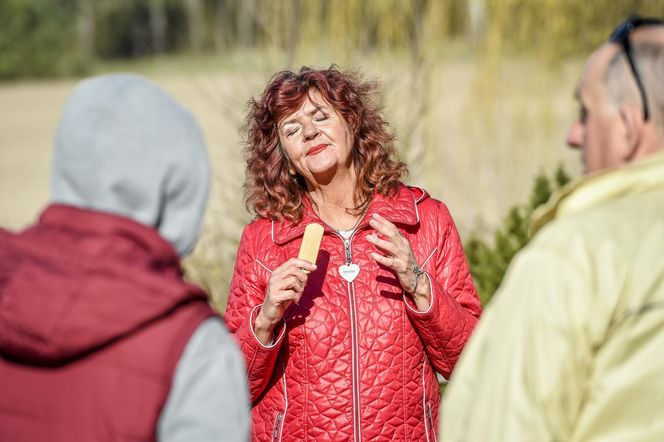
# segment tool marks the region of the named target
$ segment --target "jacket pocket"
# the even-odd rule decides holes
[[[280,441],[281,439],[281,431],[282,427],[283,415],[281,412],[277,412],[275,416],[274,427],[273,426],[272,439],[274,441]]]

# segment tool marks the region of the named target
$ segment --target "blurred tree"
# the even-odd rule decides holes
[[[134,0],[98,0],[96,11],[97,30],[96,51],[100,57],[107,59],[120,58],[130,58],[151,54],[151,45],[150,6]]]
[[[205,36],[206,26],[205,28],[204,11],[205,13],[204,5],[202,0],[184,0],[184,6],[186,11],[187,21],[187,29],[189,46],[193,51],[198,53],[202,51],[204,47]]]
[[[489,32],[492,38],[501,40],[503,47],[508,50],[521,52],[525,50],[536,51],[543,54],[552,61],[556,61],[566,56],[588,52],[602,42],[607,40],[610,32],[622,18],[635,12],[642,15],[660,17],[664,16],[664,2],[660,0],[597,0],[590,2],[581,2],[577,0],[485,0],[489,27],[496,32]]]
[[[191,25],[185,7],[185,3],[181,0],[151,0],[147,2],[136,0],[96,0],[95,17],[97,29],[95,44],[95,52],[101,59],[134,58],[166,52],[173,52],[182,47],[191,48],[188,30]],[[202,22],[196,28],[205,28]],[[201,9],[200,15],[204,14]]]
[[[237,6],[236,11],[237,33],[238,38],[237,42],[240,46],[245,48],[253,46],[256,42],[257,26],[256,27],[257,22],[256,17],[259,12],[256,0],[247,0],[239,2]]]
[[[94,4],[93,0],[77,0],[77,15],[78,46],[84,60],[91,60],[94,56],[95,29],[96,31],[95,20]]]
[[[287,32],[286,47],[289,48],[297,48],[300,38],[300,25],[302,18],[302,0],[293,0],[292,8],[289,14],[287,14],[286,27]]]
[[[486,0],[468,0],[467,5],[468,5],[469,31],[469,36],[471,44],[476,45],[486,36],[487,16]]]
[[[149,7],[151,41],[151,43],[153,52],[158,54],[163,53],[166,49],[166,42],[167,18],[165,4],[165,0],[150,0]]]
[[[40,77],[74,72],[81,73],[83,69],[76,43],[76,25],[73,19],[76,6],[72,0],[1,0],[0,5],[0,55],[0,79],[9,79],[21,77]]]
[[[214,43],[213,46],[216,51],[219,52],[229,47],[229,42],[231,34],[230,21],[228,17],[232,15],[231,6],[227,0],[216,0],[211,5],[212,9],[216,12],[210,15],[214,18],[212,39]]]
[[[664,16],[664,0],[597,0],[590,2],[570,0],[286,0],[277,2],[268,0],[4,0],[0,4],[4,19],[0,32],[0,42],[20,41],[3,51],[5,72],[10,64],[26,64],[10,68],[14,75],[44,75],[61,71],[65,62],[54,64],[49,57],[67,60],[68,54],[73,53],[88,59],[128,58],[184,50],[198,52],[213,48],[219,52],[239,48],[274,48],[284,51],[291,61],[295,52],[303,49],[313,53],[322,49],[328,50],[333,60],[342,65],[373,51],[410,51],[433,59],[440,53],[441,41],[455,39],[465,41],[470,49],[479,48],[492,59],[498,60],[504,52],[528,52],[541,54],[554,63],[565,57],[586,52],[606,39],[612,27],[625,15],[635,12],[645,15]],[[70,41],[72,27],[78,30],[78,38]],[[422,39],[423,29],[428,29],[426,41]],[[39,47],[25,48],[39,42]]]

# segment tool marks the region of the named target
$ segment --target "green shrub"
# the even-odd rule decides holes
[[[472,235],[465,245],[465,249],[473,277],[483,305],[487,303],[500,285],[510,262],[516,253],[527,244],[530,238],[529,229],[534,209],[547,201],[554,191],[566,184],[571,179],[560,165],[551,181],[544,173],[536,177],[528,204],[512,207],[505,218],[502,227],[495,232],[490,240],[486,241],[476,235]]]

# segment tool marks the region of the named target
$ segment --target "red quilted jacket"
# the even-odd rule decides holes
[[[257,219],[245,228],[240,244],[225,318],[245,355],[252,401],[253,441],[293,440],[385,441],[400,440],[434,441],[440,397],[435,371],[448,378],[480,314],[481,309],[456,228],[446,206],[420,189],[401,186],[394,197],[375,196],[350,241],[351,260],[362,269],[351,284],[340,277],[338,268],[346,263],[344,243],[338,233],[326,226],[317,263],[318,269],[311,274],[299,305],[290,306],[271,346],[263,346],[254,335],[252,325],[262,303],[271,271],[289,258],[297,256],[305,226],[312,222],[322,223],[306,200],[303,221],[297,224]],[[410,242],[417,260],[430,277],[433,300],[428,311],[418,312],[412,300],[405,296],[395,275],[373,261],[369,254],[374,248],[365,237],[374,230],[367,224],[372,213],[379,213],[395,224]]]

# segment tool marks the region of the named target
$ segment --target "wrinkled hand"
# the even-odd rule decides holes
[[[409,242],[399,231],[395,225],[378,214],[373,214],[369,224],[377,232],[367,236],[367,240],[373,244],[380,253],[372,252],[371,257],[378,263],[390,269],[395,272],[404,291],[408,293],[416,285],[416,291],[411,294],[419,310],[427,310],[429,305],[430,289],[427,277],[423,274],[419,275],[419,281],[415,285],[415,281],[418,276],[415,270],[417,266],[413,252]]]
[[[256,317],[254,328],[256,335],[262,343],[267,345],[271,342],[274,329],[284,316],[284,312],[292,302],[298,303],[302,295],[308,279],[308,272],[316,270],[316,265],[297,258],[291,258],[275,269],[272,273],[268,282],[266,296],[260,311]]]

